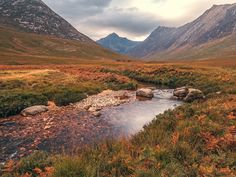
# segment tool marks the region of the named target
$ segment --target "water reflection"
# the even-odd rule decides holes
[[[182,104],[181,103],[180,101],[172,100],[170,99],[172,95],[173,91],[174,90],[155,90],[154,93],[154,98],[150,100],[137,99],[136,101],[131,103],[125,104],[120,106],[107,109],[105,109],[100,113],[102,113],[102,117],[121,131],[124,135],[128,136],[136,133],[142,130],[143,126],[148,123],[152,121],[155,116],[169,109],[172,109]]]

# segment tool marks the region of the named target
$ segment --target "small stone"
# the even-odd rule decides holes
[[[99,107],[91,107],[90,106],[89,111],[92,112],[100,111],[102,109]]]
[[[101,113],[99,112],[93,112],[93,116],[98,117],[102,116],[101,115]]]
[[[46,130],[51,128],[51,126],[49,125],[47,125],[43,128]]]

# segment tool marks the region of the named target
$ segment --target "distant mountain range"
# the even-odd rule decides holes
[[[133,41],[129,40],[129,39],[118,36],[116,33],[113,33],[109,35],[108,36],[97,41],[97,43],[108,49],[110,49],[118,53],[125,54],[130,50],[132,49],[140,43],[141,42]]]
[[[13,64],[22,63],[27,63],[22,59],[31,58],[38,60],[37,62],[41,61],[50,62],[48,56],[52,57],[73,58],[73,60],[80,59],[122,59],[127,58],[113,52],[102,47],[85,35],[76,30],[73,26],[53,11],[41,0],[0,0],[0,62]],[[66,63],[74,63],[70,60],[62,60]]]
[[[236,55],[236,4],[228,4],[224,5],[215,5],[198,18],[192,22],[177,28],[173,28],[160,26],[149,35],[147,39],[142,42],[138,43],[136,46],[124,49],[125,53],[131,56],[144,59],[164,60],[171,59],[201,59],[208,58],[231,57],[235,57]],[[115,42],[113,41],[112,45],[115,46]]]
[[[190,59],[226,58],[236,58],[236,4],[215,5],[198,18],[192,22],[177,28],[164,27],[160,26],[151,33],[146,40],[140,42],[134,41],[121,37],[114,33],[96,42],[95,42],[85,35],[76,30],[73,26],[48,7],[42,0],[0,0],[0,60],[12,59],[17,60],[17,56],[39,56],[51,56],[71,58],[100,59],[127,59],[127,57],[116,53],[125,54],[137,58],[148,60]]]

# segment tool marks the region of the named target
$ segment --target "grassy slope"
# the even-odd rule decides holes
[[[19,32],[9,27],[4,26],[0,26],[0,64],[62,64],[75,64],[83,62],[83,60],[96,60],[100,59],[104,60],[109,59],[127,59],[124,57],[109,51],[101,47],[94,43],[82,43],[77,41],[61,39],[51,36],[38,35],[29,33]]]
[[[235,68],[227,67],[212,67],[202,64],[199,66],[181,63],[176,64],[172,63],[168,64],[146,64],[132,63],[132,68],[126,64],[121,65],[114,63],[105,67],[99,66],[95,70],[106,75],[113,74],[120,76],[128,76],[137,80],[172,87],[190,85],[201,89],[207,96],[205,100],[197,101],[193,103],[184,105],[172,111],[167,111],[163,114],[158,116],[138,134],[131,138],[131,140],[109,141],[97,146],[82,150],[84,152],[71,156],[52,156],[41,153],[37,153],[23,159],[19,162],[9,162],[6,168],[11,173],[5,173],[5,176],[15,176],[28,173],[37,176],[37,174],[46,175],[52,175],[61,177],[66,176],[133,176],[219,176],[236,176],[236,153],[232,132],[236,127],[235,107],[236,103],[236,72]],[[223,92],[220,95],[215,93],[219,91]],[[78,68],[73,70],[76,72]]]
[[[177,50],[172,51],[168,51],[154,54],[148,57],[150,59],[162,60],[167,59],[177,60],[180,59],[188,59],[192,60],[201,59],[217,59],[221,58],[228,59],[235,59],[236,57],[236,35],[231,35],[222,39],[211,41],[205,44],[193,47],[184,46],[184,47]]]

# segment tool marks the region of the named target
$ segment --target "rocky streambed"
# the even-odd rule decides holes
[[[37,150],[41,150],[54,153],[64,151],[62,152],[72,153],[89,144],[95,143],[103,139],[124,136],[128,136],[141,130],[143,126],[151,121],[156,115],[180,105],[183,102],[176,100],[172,100],[173,90],[153,90],[153,98],[145,99],[137,99],[135,91],[115,91],[107,90],[97,95],[91,96],[78,103],[63,107],[57,107],[52,104],[48,107],[48,111],[32,116],[26,114],[26,117],[19,115],[0,120],[0,162],[5,162],[6,160],[18,158],[28,155]]]

